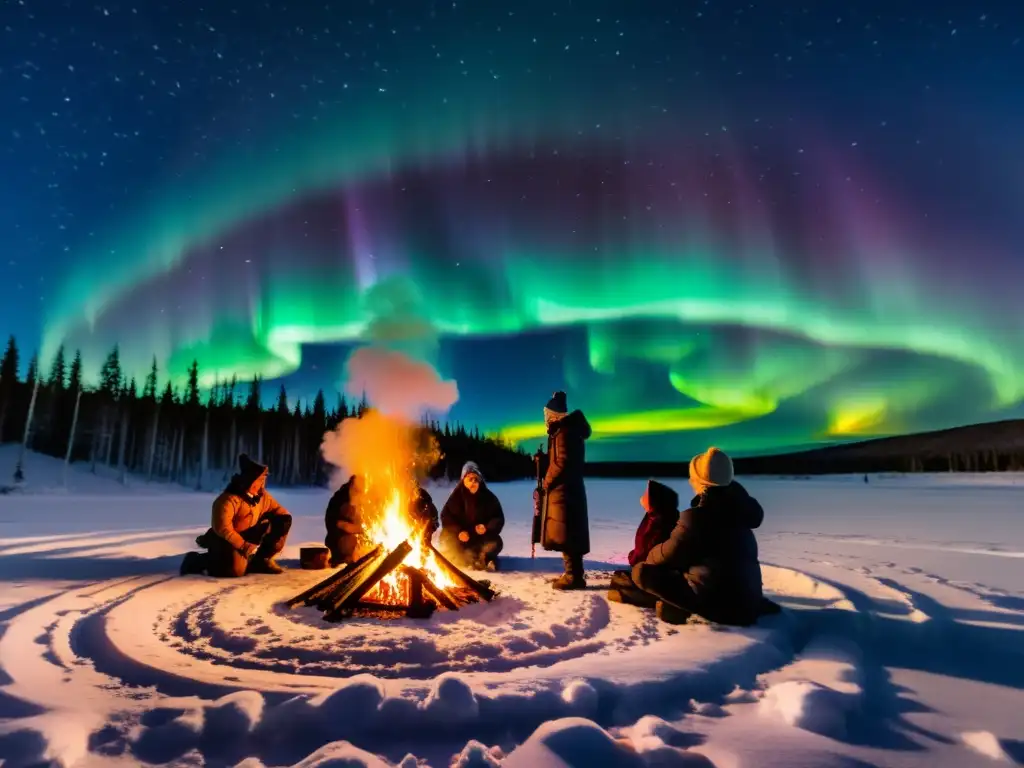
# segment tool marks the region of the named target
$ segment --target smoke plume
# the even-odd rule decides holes
[[[441,457],[436,442],[419,428],[419,421],[425,413],[445,413],[457,402],[459,395],[456,381],[443,379],[431,362],[437,347],[437,335],[425,314],[419,311],[421,303],[413,285],[403,280],[393,280],[375,285],[366,298],[371,319],[367,326],[366,345],[353,351],[346,362],[343,390],[356,400],[365,395],[372,409],[362,416],[346,419],[334,430],[325,434],[321,449],[324,459],[342,471],[332,484],[336,486],[351,474],[405,486],[417,475],[425,474]]]

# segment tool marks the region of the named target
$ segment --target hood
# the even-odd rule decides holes
[[[764,511],[759,502],[748,494],[744,487],[734,480],[730,485],[709,488],[702,494],[693,499],[691,506],[705,508],[711,514],[732,521],[735,525],[751,529],[757,529],[764,520]]]
[[[647,488],[647,495],[651,510],[649,514],[656,517],[674,513],[678,513],[679,498],[677,492],[668,486],[652,479],[648,481]]]
[[[558,432],[564,430],[577,431],[584,440],[589,439],[592,433],[591,427],[582,411],[577,409],[560,419],[551,422],[548,426],[548,434],[553,436]]]

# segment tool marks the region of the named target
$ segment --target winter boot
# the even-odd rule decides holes
[[[248,573],[259,573],[276,575],[284,573],[285,569],[275,561],[273,557],[254,559],[250,564],[247,570]]]
[[[207,569],[207,553],[203,552],[189,551],[185,556],[181,564],[179,572],[181,576],[200,574],[204,574]]]
[[[658,618],[667,623],[676,625],[685,624],[689,620],[691,613],[664,601],[658,600],[655,607]]]
[[[558,590],[576,590],[583,589],[587,586],[584,577],[583,558],[579,555],[575,555],[563,554],[563,558],[565,570],[562,576],[552,582],[552,588]]]

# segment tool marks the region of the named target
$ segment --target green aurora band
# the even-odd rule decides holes
[[[108,246],[81,260],[87,267],[68,279],[44,339],[44,359],[63,344],[81,348],[93,376],[112,343],[119,342],[125,368],[141,379],[153,358],[180,383],[191,360],[198,360],[206,388],[229,377],[277,379],[301,371],[305,345],[365,343],[375,311],[367,305],[384,286],[402,283],[422,327],[443,340],[483,337],[506,338],[546,329],[583,330],[587,363],[578,371],[567,354],[564,373],[572,402],[588,409],[598,441],[614,446],[636,436],[711,430],[764,422],[785,408],[800,415],[800,427],[762,440],[722,431],[724,446],[738,452],[897,431],[934,424],[937,413],[970,385],[977,409],[952,418],[978,418],[1014,407],[1024,396],[1024,354],[984,307],[984,287],[964,292],[935,313],[936,297],[953,295],[948,279],[927,274],[931,246],[891,221],[866,235],[839,237],[836,271],[860,274],[837,301],[835,282],[807,277],[760,200],[744,199],[741,182],[733,190],[743,209],[722,229],[715,202],[702,211],[695,185],[655,200],[657,219],[643,220],[650,206],[634,181],[619,179],[624,196],[590,207],[586,216],[567,202],[562,228],[552,224],[551,201],[541,201],[505,220],[501,211],[517,204],[499,191],[473,198],[480,188],[458,175],[493,175],[502,189],[523,184],[506,166],[488,170],[495,157],[531,155],[577,133],[586,110],[538,106],[525,92],[504,94],[500,105],[466,103],[447,112],[421,105],[300,136],[291,148],[259,157],[257,175],[242,172],[255,159],[244,152],[225,161],[205,183],[171,187]],[[518,443],[542,436],[539,404],[476,415],[476,420]],[[304,243],[304,208],[327,205],[338,210],[334,247]],[[393,201],[406,176],[434,179],[434,196],[409,205]],[[629,381],[640,368],[661,380],[654,388]],[[562,184],[563,170],[541,166],[538,177]],[[257,227],[270,219],[277,237],[268,240]],[[843,195],[831,195],[834,210],[850,208]],[[536,385],[545,391],[567,384],[545,381]],[[632,148],[642,137],[621,131]],[[217,262],[226,247],[231,264]]]

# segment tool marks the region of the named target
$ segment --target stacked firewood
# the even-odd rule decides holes
[[[290,608],[299,605],[314,606],[322,612],[326,621],[335,622],[348,618],[359,612],[387,612],[402,613],[413,618],[428,618],[438,609],[457,610],[466,604],[492,600],[495,594],[488,584],[476,581],[464,573],[431,546],[431,550],[436,561],[457,586],[444,588],[437,586],[423,570],[406,565],[404,561],[412,551],[412,547],[406,540],[389,552],[381,544],[356,561],[286,602]],[[378,583],[397,569],[407,577],[410,592],[403,604],[387,604],[366,599]]]

